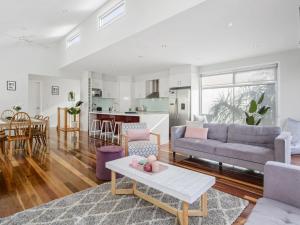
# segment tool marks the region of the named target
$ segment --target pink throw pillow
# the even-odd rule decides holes
[[[186,128],[185,135],[186,138],[205,139],[207,139],[208,129],[208,128],[192,127],[187,126]]]
[[[128,141],[133,141],[146,140],[150,140],[150,130],[148,129],[131,129],[127,130],[126,134],[128,138]]]

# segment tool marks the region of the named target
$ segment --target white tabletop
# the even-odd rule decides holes
[[[106,164],[106,168],[121,174],[129,178],[153,188],[162,192],[170,195],[178,199],[186,202],[191,204],[200,198],[202,194],[206,193],[215,183],[215,177],[210,176],[175,166],[160,162],[162,164],[168,166],[168,169],[156,174],[148,174],[137,170],[133,168],[129,165],[133,158],[140,159],[144,158],[137,156],[130,156],[127,157],[108,162]]]

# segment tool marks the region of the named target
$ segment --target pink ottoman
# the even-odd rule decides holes
[[[110,161],[124,157],[124,151],[122,147],[112,145],[114,146],[104,146],[97,149],[96,154],[96,176],[98,179],[105,180],[111,180],[111,171],[105,167],[105,163]],[[118,175],[116,176],[119,178],[122,176]]]

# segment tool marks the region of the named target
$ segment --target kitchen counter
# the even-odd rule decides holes
[[[161,135],[161,144],[167,144],[169,141],[169,116],[168,112],[141,112],[130,114],[129,114],[122,112],[102,112],[92,111],[94,112],[90,112],[90,125],[93,119],[119,121],[123,123],[134,123],[143,122],[147,124],[147,126],[151,131],[152,132],[157,133]]]
[[[96,111],[89,112],[92,114],[96,114],[109,115],[128,116],[132,116],[149,115],[165,114],[167,115],[170,113],[166,112],[141,112],[133,113],[117,112],[109,112],[104,111],[100,112]]]

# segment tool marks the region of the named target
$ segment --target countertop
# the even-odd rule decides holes
[[[97,111],[93,111],[89,113],[94,114],[99,114],[108,115],[125,116],[134,116],[151,115],[167,115],[170,113],[166,112],[139,112],[130,114],[123,112],[109,112],[104,111],[100,112]]]

